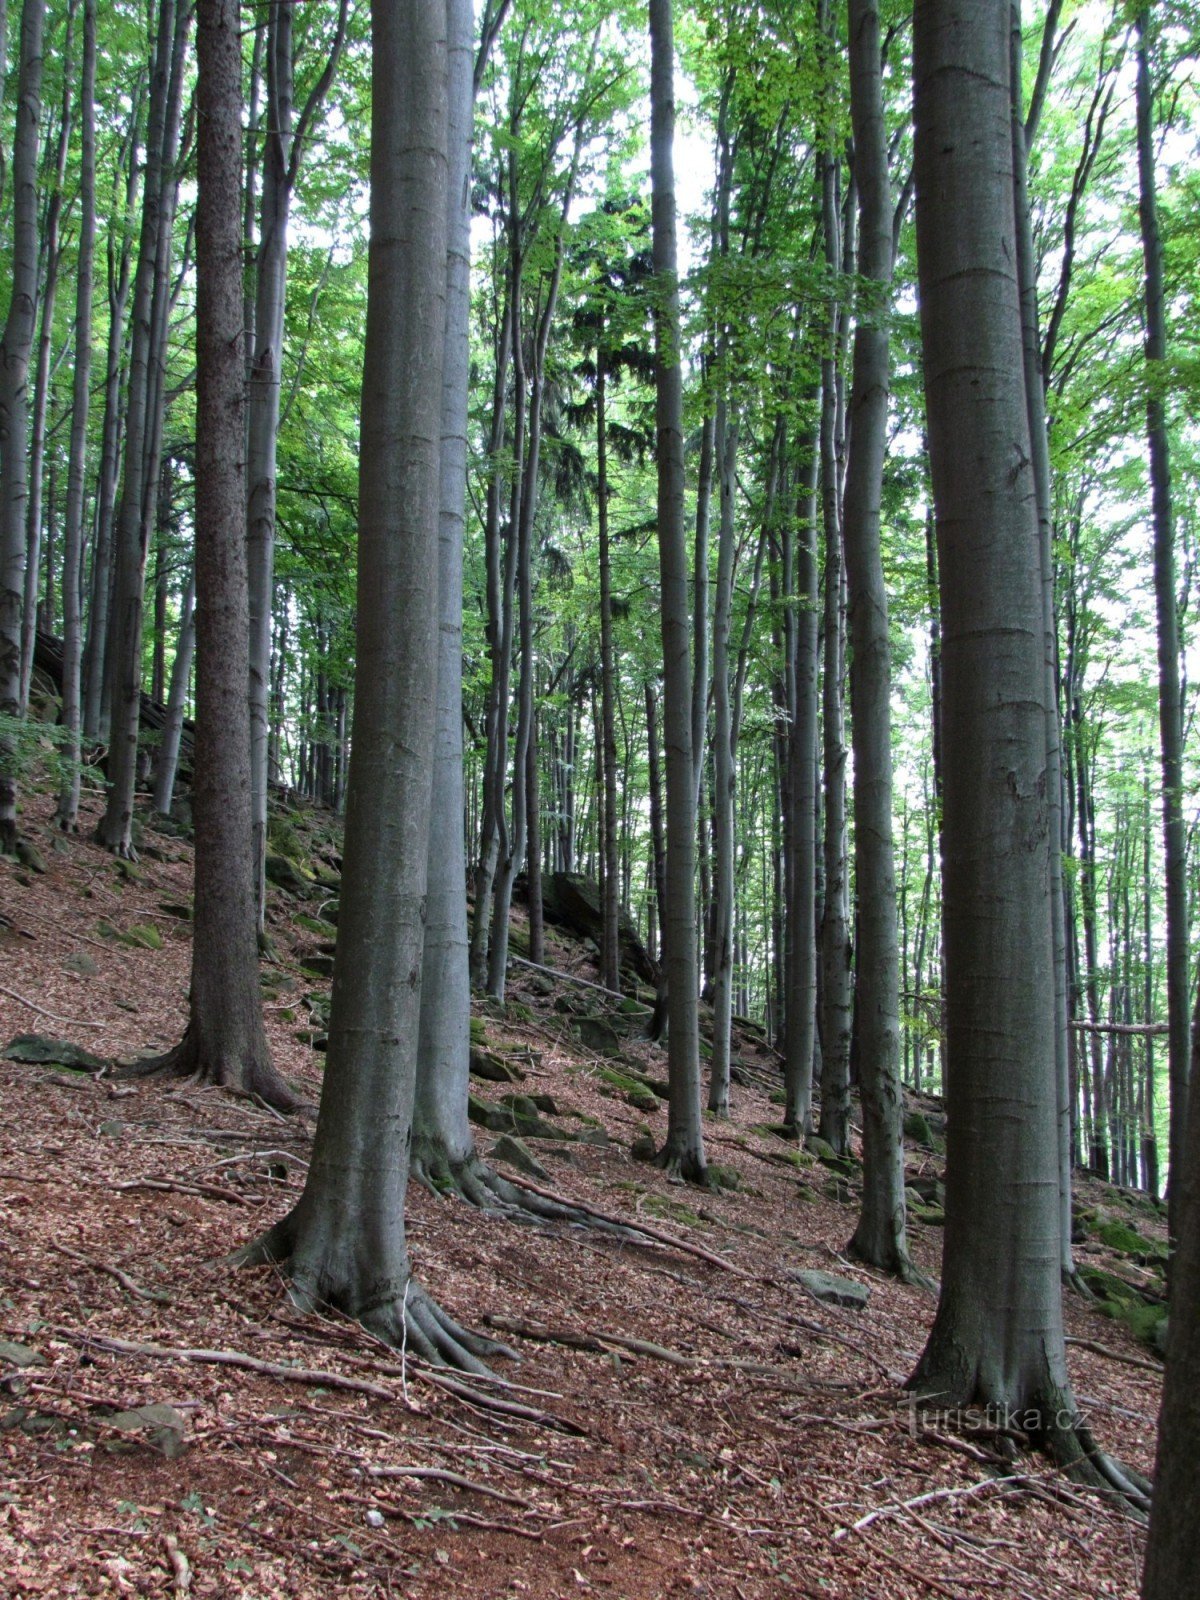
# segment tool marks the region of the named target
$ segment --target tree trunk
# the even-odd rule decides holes
[[[982,1405],[1011,1420],[1079,1475],[1133,1489],[1128,1479],[1092,1450],[1068,1384],[1062,1326],[1055,1029],[1046,770],[1046,683],[1041,572],[1016,265],[1008,13],[981,0],[918,0],[913,34],[918,261],[926,396],[942,590],[945,798],[944,924],[948,1039],[946,1213],[941,1290],[934,1326],[911,1385],[938,1406]]]
[[[819,442],[814,429],[800,467],[797,513],[795,604],[787,609],[789,703],[788,760],[791,860],[785,890],[787,897],[785,1039],[785,1123],[801,1139],[812,1131],[812,1093],[816,1031],[818,953],[815,914],[817,887],[816,832],[818,773],[816,757],[818,714],[817,482]]]
[[[139,165],[136,155],[143,85],[139,82],[124,155],[128,168],[119,258],[114,265],[113,240],[109,239],[109,320],[100,465],[96,494],[96,528],[91,572],[87,635],[83,663],[83,735],[86,742],[98,741],[107,719],[106,694],[115,512],[125,391],[124,376],[126,328]]]
[[[148,488],[156,490],[162,402],[161,367],[165,354],[167,279],[178,176],[176,168],[183,81],[183,60],[191,11],[174,0],[161,0],[151,88],[140,244],[134,287],[133,324],[122,488],[115,532],[115,571],[108,675],[111,700],[107,807],[96,832],[99,841],[119,855],[132,858],[133,799],[137,773],[142,658],[141,651],[145,568],[151,516],[147,506]]]
[[[305,102],[297,127],[293,128],[293,0],[271,0],[267,25],[266,49],[268,56],[265,147],[248,384],[247,455],[247,542],[250,591],[250,679],[252,817],[258,927],[263,932],[271,714],[270,683],[276,511],[276,446],[279,427],[290,205],[307,131],[326,94],[342,50],[347,7],[343,1],[326,65]]]
[[[486,1347],[443,1315],[412,1278],[404,1225],[421,1007],[421,975],[438,671],[440,450],[447,283],[447,44],[445,7],[403,0],[373,10],[370,270],[362,406],[356,685],[339,934],[326,1071],[306,1187],[297,1205],[249,1254],[285,1264],[298,1302],[334,1305],[384,1339],[426,1357],[476,1368]]]
[[[298,1103],[271,1063],[263,1026],[258,970],[250,826],[249,711],[245,689],[249,649],[245,542],[244,390],[241,194],[242,85],[239,13],[235,0],[198,0],[196,547],[197,721],[192,799],[195,837],[195,890],[189,1022],[182,1043],[157,1066],[261,1098],[281,1109]]]
[[[845,745],[843,692],[845,617],[842,600],[843,576],[840,477],[841,411],[837,356],[840,341],[838,304],[831,301],[824,336],[821,427],[821,490],[825,556],[824,577],[822,728],[824,778],[824,903],[820,935],[821,1103],[819,1134],[840,1154],[848,1149],[850,1109],[850,1051],[852,1020],[851,956],[848,910],[848,864],[845,805],[847,751]],[[822,181],[825,260],[831,275],[839,272],[842,266],[836,195],[836,165],[832,157],[824,156]]]
[[[602,846],[603,919],[600,958],[600,981],[612,991],[620,993],[619,952],[619,904],[616,813],[617,797],[616,748],[614,705],[614,656],[612,630],[611,564],[608,510],[605,320],[601,309],[597,339],[596,418],[601,658],[600,674],[604,769],[604,832]]]
[[[22,607],[26,549],[25,515],[28,492],[27,428],[28,424],[28,370],[35,326],[38,258],[37,175],[45,0],[25,0],[22,10],[13,162],[11,296],[0,345],[0,716],[20,716]],[[7,740],[0,743],[0,853],[14,851],[17,839],[17,783],[12,750]]]
[[[669,1017],[668,1066],[668,1132],[659,1160],[685,1178],[702,1183],[706,1174],[700,1099],[694,870],[695,834],[695,781],[692,762],[688,581],[684,515],[683,417],[673,144],[675,116],[672,0],[650,0],[652,233],[655,280],[656,413],[659,539],[667,794],[666,900],[663,917]]]
[[[188,576],[184,592],[167,704],[167,712],[156,761],[153,807],[160,815],[167,816],[171,813],[196,633],[195,605],[196,580],[194,567]]]
[[[859,271],[865,282],[877,286],[878,298],[860,306],[854,337],[853,381],[849,412],[850,439],[844,505],[844,539],[849,592],[850,675],[854,769],[855,861],[858,942],[856,1007],[863,1128],[863,1204],[851,1248],[878,1269],[911,1275],[906,1238],[900,1062],[899,963],[892,823],[891,670],[887,596],[880,547],[880,513],[888,415],[889,343],[887,322],[892,272],[892,214],[883,107],[878,0],[849,0],[851,104],[860,217]]]
[[[713,735],[713,879],[712,916],[714,953],[713,974],[713,1051],[711,1060],[708,1109],[720,1118],[728,1117],[734,958],[734,739],[730,700],[730,633],[734,578],[735,544],[734,498],[736,487],[737,421],[730,417],[727,399],[723,396],[717,401],[716,444],[720,489],[720,517],[713,625],[712,662],[714,720]]]
[[[72,0],[68,7],[62,61],[62,98],[54,163],[41,248],[43,264],[38,313],[40,322],[29,447],[28,498],[26,513],[26,554],[21,663],[20,704],[22,716],[27,708],[38,623],[38,593],[40,576],[43,516],[43,478],[45,470],[46,422],[51,381],[51,363],[60,256],[59,235],[68,150],[71,138],[71,100],[74,29],[78,0]],[[46,582],[52,588],[52,574]]]
[[[82,649],[81,587],[83,562],[85,485],[90,392],[93,272],[96,223],[95,183],[96,171],[95,120],[96,29],[95,0],[83,0],[84,8],[80,103],[80,230],[76,271],[75,350],[62,579],[63,611],[63,723],[67,733],[67,773],[60,791],[56,821],[65,831],[76,831],[80,788],[81,671]]]
[[[1166,363],[1165,314],[1162,253],[1158,226],[1148,11],[1139,12],[1136,21],[1137,47],[1136,99],[1140,218],[1145,272],[1145,353],[1147,388],[1146,415],[1153,526],[1153,560],[1157,623],[1159,727],[1160,733],[1167,954],[1169,1129],[1168,1230],[1177,1239],[1181,1222],[1175,1175],[1182,1173],[1189,1088],[1189,942],[1187,889],[1187,843],[1183,807],[1183,740],[1170,457],[1165,401]]]
[[[1141,1600],[1176,1600],[1192,1591],[1200,1564],[1200,1518],[1195,1513],[1200,1500],[1200,1458],[1195,1447],[1200,1431],[1200,1093],[1193,1093],[1188,1110],[1188,1129],[1180,1166],[1171,1170],[1180,1229],[1172,1269],[1172,1287],[1165,1374],[1159,1420],[1156,1469]],[[1200,1085],[1200,997],[1192,1025],[1192,1083]]]

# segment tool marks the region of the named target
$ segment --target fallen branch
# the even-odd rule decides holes
[[[59,1015],[32,1001],[4,985],[0,985],[0,992],[38,1014],[58,1023],[70,1026],[104,1030],[109,1025],[106,1023],[66,1017]]]
[[[264,1361],[236,1351],[182,1348],[130,1341],[56,1326],[54,1331],[78,1346],[125,1355],[140,1355],[155,1359],[176,1360],[232,1367],[288,1382],[342,1389],[364,1394],[390,1402],[397,1402],[397,1394],[382,1385],[324,1370],[295,1367]]]
[[[242,1196],[235,1191],[204,1183],[179,1183],[160,1179],[141,1178],[109,1185],[114,1191],[125,1192],[143,1189],[212,1198],[239,1205],[258,1205],[264,1203],[261,1197]]]
[[[555,979],[572,983],[602,993],[615,1003],[621,1001],[622,994],[605,986],[564,971],[548,967],[510,953],[508,957],[509,961]],[[651,1008],[645,1007],[648,1014]]]
[[[1009,1492],[1022,1492],[1028,1487],[1024,1478],[1011,1478],[996,1477],[985,1479],[971,1485],[945,1488],[926,1492],[905,1501],[888,1503],[875,1509],[850,1526],[841,1528],[831,1537],[839,1542],[853,1532],[859,1532],[878,1520],[942,1501],[970,1498],[993,1489],[1002,1488]]]
[[[698,1359],[648,1341],[603,1330],[582,1333],[551,1329],[547,1325],[500,1314],[487,1314],[483,1319],[486,1324],[498,1330],[546,1342],[598,1353],[607,1353],[613,1346],[678,1366],[691,1368],[699,1364]]]
[[[162,1540],[174,1581],[174,1592],[177,1600],[187,1595],[190,1591],[192,1576],[191,1566],[175,1535],[171,1533],[165,1533]]]
[[[1163,1369],[1161,1365],[1140,1358],[1127,1355],[1112,1349],[1096,1341],[1068,1335],[1065,1340],[1066,1344],[1086,1349],[1118,1363],[1127,1365],[1139,1370],[1147,1371],[1161,1377]]]
[[[125,1289],[136,1297],[148,1301],[160,1304],[171,1304],[171,1297],[160,1291],[150,1291],[143,1288],[131,1277],[120,1268],[105,1262],[96,1260],[74,1250],[58,1241],[51,1240],[51,1245],[61,1253],[88,1268],[111,1276]]]
[[[429,1479],[448,1484],[461,1490],[479,1494],[528,1510],[535,1509],[532,1503],[524,1498],[495,1488],[448,1469],[403,1465],[369,1465],[366,1470],[369,1477],[376,1479],[398,1478]]]

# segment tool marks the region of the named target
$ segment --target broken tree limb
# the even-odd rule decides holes
[[[534,1509],[532,1502],[522,1497],[495,1488],[448,1469],[403,1465],[369,1465],[366,1469],[367,1475],[374,1479],[403,1478],[436,1480],[468,1492],[480,1494],[527,1510]]]

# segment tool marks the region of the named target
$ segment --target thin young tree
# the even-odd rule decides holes
[[[197,15],[198,196],[197,201],[196,621],[197,705],[192,804],[195,839],[193,950],[188,1026],[180,1044],[163,1058],[138,1064],[136,1073],[188,1074],[259,1097],[280,1108],[295,1108],[296,1098],[273,1067],[264,1032],[258,974],[250,821],[250,718],[245,688],[249,651],[245,526],[244,383],[241,203],[242,64],[237,0],[199,0]]]
[[[891,646],[880,540],[882,481],[888,417],[889,365],[888,315],[892,269],[892,208],[883,107],[879,12],[876,0],[848,0],[851,101],[860,220],[859,270],[864,285],[854,335],[849,449],[843,515],[844,544],[848,583],[858,949],[856,1002],[863,1125],[863,1204],[853,1241],[854,1252],[877,1267],[904,1275],[912,1273],[906,1243],[900,1064],[899,965],[892,821]]]
[[[84,0],[80,103],[80,228],[76,271],[75,346],[62,583],[63,607],[63,722],[67,732],[67,772],[60,792],[56,819],[60,827],[73,833],[77,826],[80,790],[79,739],[82,719],[81,676],[83,641],[81,609],[81,589],[84,531],[85,477],[90,399],[93,273],[96,226],[96,143],[95,128],[96,0]]]
[[[10,298],[0,342],[0,715],[14,719],[20,714],[22,609],[26,551],[25,515],[28,486],[27,430],[29,410],[28,371],[35,327],[38,259],[37,161],[45,11],[45,0],[25,0],[21,19],[16,121],[11,170],[12,196],[12,245]],[[17,797],[16,756],[10,739],[0,740],[0,852],[12,852],[17,846]]]
[[[1096,1450],[1080,1416],[1067,1377],[1063,1330],[1045,715],[1046,691],[1041,571],[1016,265],[1008,12],[982,0],[919,0],[914,19],[914,91],[918,261],[925,388],[941,583],[944,764],[944,927],[947,1009],[947,1198],[941,1289],[935,1322],[911,1384],[923,1399],[943,1406],[978,1405],[1021,1418],[1021,1427],[1075,1475],[1114,1486],[1145,1505],[1143,1487]]]
[[[1172,1293],[1164,1383],[1160,1410],[1154,1492],[1141,1600],[1176,1600],[1192,1590],[1200,1563],[1200,1520],[1195,1511],[1200,1499],[1200,1458],[1195,1447],[1200,1425],[1200,1093],[1192,1093],[1188,1114],[1188,1126],[1180,1170],[1173,1174],[1180,1227],[1172,1272]],[[1200,1083],[1196,1066],[1200,1058],[1200,1003],[1193,1021],[1192,1083]]]
[[[665,895],[662,916],[668,1008],[668,1131],[659,1161],[686,1179],[703,1183],[706,1175],[700,1093],[697,961],[694,876],[696,792],[692,761],[692,694],[687,559],[684,519],[683,414],[673,146],[675,116],[672,0],[650,0],[652,237],[655,290],[657,480],[667,793]]]
[[[307,1185],[295,1208],[243,1255],[246,1261],[275,1261],[287,1271],[298,1303],[335,1305],[386,1340],[474,1370],[497,1347],[457,1326],[413,1279],[403,1222],[418,1054],[438,665],[439,561],[448,212],[448,23],[446,5],[396,0],[372,9],[372,103],[369,279],[361,417],[357,661],[340,917],[326,1069]]]
[[[1146,373],[1146,421],[1153,524],[1153,568],[1157,623],[1158,690],[1167,956],[1169,1131],[1168,1223],[1171,1235],[1177,1238],[1181,1221],[1175,1179],[1182,1170],[1189,1087],[1189,953],[1186,831],[1183,804],[1183,722],[1181,702],[1179,634],[1175,580],[1174,524],[1170,452],[1164,389],[1166,361],[1166,306],[1155,172],[1153,93],[1151,78],[1152,24],[1148,10],[1137,13],[1136,107],[1140,221],[1144,263],[1144,346]]]

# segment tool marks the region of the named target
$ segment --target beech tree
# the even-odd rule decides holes
[[[237,0],[199,0],[197,15],[198,82],[196,545],[197,710],[193,786],[195,880],[189,1021],[183,1040],[172,1052],[133,1068],[138,1077],[158,1072],[192,1076],[260,1097],[279,1108],[295,1108],[297,1099],[273,1068],[264,1032],[258,975],[250,799],[250,717],[245,685],[250,654],[245,538],[244,382],[241,211],[242,74]]]
[[[664,741],[666,748],[666,859],[662,927],[667,987],[669,1100],[667,1137],[659,1160],[686,1179],[705,1181],[705,1163],[700,1096],[694,870],[696,793],[692,761],[692,701],[684,505],[682,383],[673,150],[675,116],[672,0],[650,0],[651,72],[651,148],[659,546],[664,677]]]
[[[327,1061],[306,1188],[294,1209],[244,1254],[247,1261],[274,1261],[287,1271],[297,1303],[334,1305],[390,1342],[475,1370],[497,1346],[462,1329],[412,1278],[404,1225],[419,1034],[438,662],[442,410],[447,292],[449,33],[446,6],[404,0],[372,9],[370,264],[361,418],[357,664],[341,903]]]
[[[1047,807],[1043,599],[1016,262],[1008,13],[981,0],[919,0],[914,26],[914,99],[918,266],[926,399],[941,586],[947,1067],[946,1220],[941,1288],[935,1322],[911,1384],[922,1400],[946,1407],[977,1405],[1022,1418],[1021,1427],[1078,1476],[1113,1486],[1145,1505],[1145,1487],[1097,1451],[1082,1422],[1067,1377],[1062,1320],[1054,993]]]

